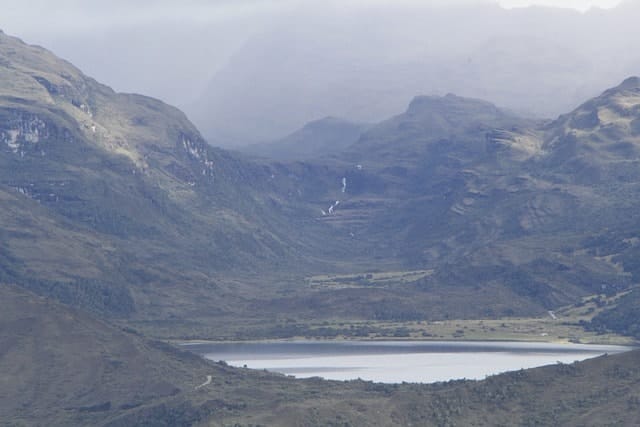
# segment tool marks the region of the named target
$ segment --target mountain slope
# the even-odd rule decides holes
[[[0,69],[11,78],[0,81],[0,195],[6,202],[0,207],[0,278],[49,297],[105,315],[123,317],[142,330],[169,337],[252,337],[298,331],[285,322],[345,319],[372,320],[407,320],[542,315],[550,309],[573,303],[606,287],[613,292],[625,289],[637,281],[637,175],[634,168],[637,117],[635,79],[629,80],[553,123],[521,119],[486,102],[453,95],[415,98],[405,112],[370,128],[342,152],[310,161],[289,163],[250,159],[208,146],[181,112],[154,99],[112,92],[44,50],[0,34]],[[361,279],[347,285],[312,278],[344,273]],[[387,271],[395,278],[381,285],[366,278]],[[597,108],[598,122],[585,121],[592,108]]]
[[[637,228],[637,176],[634,157],[635,137],[632,123],[637,119],[635,81],[633,77],[557,121],[544,123],[524,120],[505,113],[488,103],[453,96],[416,98],[406,112],[371,128],[343,154],[346,191],[334,212],[322,219],[337,228],[371,244],[371,254],[381,258],[401,259],[409,269],[433,269],[432,274],[420,280],[408,291],[406,287],[393,288],[396,296],[407,291],[418,301],[422,295],[439,295],[449,301],[454,288],[478,301],[489,288],[494,302],[513,301],[516,312],[499,308],[501,314],[532,314],[541,309],[575,302],[579,296],[599,292],[604,284],[611,291],[624,289],[637,280],[636,250],[633,230]],[[582,125],[589,108],[598,108],[602,118],[589,130]],[[427,301],[406,312],[420,313],[435,310]],[[486,315],[496,315],[497,304],[485,303]]]
[[[300,129],[281,139],[275,141],[241,147],[240,150],[249,154],[267,157],[275,160],[284,161],[310,160],[324,156],[334,155],[342,151],[357,140],[368,125],[349,122],[349,121],[333,117],[327,117],[307,123]]]
[[[588,252],[600,258],[610,259],[633,283],[637,283],[640,273],[638,238],[636,230],[640,219],[636,202],[640,196],[638,184],[640,180],[640,127],[640,77],[630,77],[618,86],[605,91],[602,95],[587,102],[568,115],[562,116],[551,125],[545,149],[549,152],[546,172],[553,180],[581,184],[592,188],[591,203],[585,210],[592,212],[588,222],[592,232],[585,245]],[[608,307],[592,321],[590,327],[599,331],[610,330],[637,337],[640,324],[637,313],[640,308],[637,289],[625,294],[614,307]],[[609,292],[611,283],[603,283],[603,290]]]
[[[188,393],[208,375],[221,369],[189,353],[178,351],[160,342],[150,341],[92,318],[83,313],[44,299],[14,287],[2,285],[0,291],[2,303],[0,337],[0,368],[3,373],[0,383],[0,415],[2,425],[20,425],[23,421],[31,425],[61,425],[100,424],[117,414],[125,413],[133,408],[157,404],[166,399],[177,401],[180,394]]]
[[[197,306],[219,307],[220,284],[217,279],[229,272],[251,274],[262,267],[277,264],[286,259],[304,260],[296,250],[308,246],[321,254],[329,252],[312,237],[318,225],[296,212],[307,208],[289,202],[301,190],[292,171],[282,172],[269,165],[246,162],[241,158],[208,146],[182,112],[159,101],[139,95],[119,94],[83,75],[79,70],[42,49],[0,33],[0,128],[0,191],[16,203],[3,205],[0,214],[7,219],[0,225],[4,259],[1,276],[50,296],[79,293],[88,287],[95,290],[124,288],[122,301],[133,299],[136,309],[120,310],[118,301],[102,311],[124,314],[134,312],[162,317]],[[29,250],[39,239],[46,242],[46,251]],[[38,237],[25,219],[30,217],[39,224]],[[66,295],[64,301],[83,299],[78,295]],[[231,311],[232,297],[225,303]],[[291,232],[292,223],[300,232]],[[31,214],[22,213],[19,205]]]
[[[464,424],[469,425],[532,424],[601,425],[608,423],[627,425],[637,419],[640,409],[638,405],[640,372],[637,351],[567,365],[563,364],[494,376],[482,381],[456,381],[428,385],[410,384],[375,384],[363,381],[334,382],[317,379],[297,380],[280,375],[211,363],[195,355],[158,341],[151,341],[132,332],[111,326],[84,313],[36,296],[21,289],[3,284],[0,288],[0,414],[1,426],[26,425],[168,426],[257,424],[285,426],[342,424],[383,426]]]
[[[572,173],[576,181],[596,184],[605,180],[631,181],[637,178],[635,163],[638,157],[638,146],[640,139],[640,78],[630,77],[616,87],[606,91],[601,95],[588,101],[569,114],[561,116],[550,125],[549,135],[543,149],[550,152],[548,161],[559,169]]]

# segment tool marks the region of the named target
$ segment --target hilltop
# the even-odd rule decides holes
[[[333,117],[327,117],[307,123],[300,129],[281,139],[269,142],[249,145],[238,149],[243,152],[252,155],[262,156],[280,161],[298,161],[311,160],[326,156],[336,155],[358,140],[363,131],[367,129],[369,125],[356,123]]]

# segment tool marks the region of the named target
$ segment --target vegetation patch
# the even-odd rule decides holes
[[[375,287],[386,288],[391,288],[412,283],[429,276],[433,273],[433,270],[410,270],[406,271],[372,272],[351,274],[321,275],[312,276],[306,279],[307,284],[312,288],[321,289],[369,288]]]

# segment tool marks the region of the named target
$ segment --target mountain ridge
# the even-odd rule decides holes
[[[15,77],[1,81],[0,164],[0,197],[20,201],[0,211],[2,278],[41,294],[103,314],[121,317],[148,332],[165,336],[210,337],[227,332],[217,326],[247,322],[247,331],[233,328],[232,336],[273,331],[288,316],[299,319],[412,320],[544,315],[547,310],[574,303],[598,291],[603,282],[621,292],[640,278],[634,241],[637,172],[618,142],[596,143],[609,129],[579,133],[573,123],[580,122],[581,108],[551,123],[521,118],[483,101],[455,96],[418,97],[400,114],[371,127],[340,153],[307,161],[273,162],[252,159],[209,146],[183,114],[163,103],[138,95],[115,94],[39,48],[29,47],[12,38],[0,37],[0,70]],[[373,271],[422,271],[418,279],[381,285],[365,281],[349,286],[310,286],[313,276],[339,274],[365,277]],[[610,104],[606,109],[616,131],[632,138],[635,109],[623,110],[610,103],[629,104],[635,95],[627,90],[596,101]],[[463,303],[471,298],[479,303],[471,306]],[[37,243],[46,250],[28,250]],[[609,151],[606,159],[593,153]]]
[[[312,161],[324,156],[336,155],[357,140],[360,136],[370,125],[358,123],[330,116],[306,123],[302,128],[278,140],[241,147],[239,150],[248,154],[262,156],[281,161]]]
[[[27,46],[18,39],[2,35],[0,39],[0,72],[11,75],[0,84],[0,97],[2,101],[0,137],[0,183],[5,191],[15,191],[18,198],[31,199],[40,205],[41,224],[67,224],[62,228],[93,236],[95,258],[106,260],[102,264],[88,261],[92,265],[90,274],[72,268],[54,284],[34,285],[37,280],[52,281],[53,256],[36,259],[22,249],[30,239],[5,229],[4,245],[10,253],[26,262],[27,270],[17,272],[15,264],[7,264],[3,275],[16,279],[16,275],[35,290],[76,287],[75,280],[95,280],[115,283],[143,283],[185,281],[211,282],[216,271],[263,262],[270,262],[286,254],[291,258],[298,243],[291,240],[285,243],[285,223],[275,215],[263,215],[279,208],[278,199],[290,193],[287,177],[283,187],[268,178],[273,174],[269,167],[246,162],[223,151],[209,147],[183,113],[159,101],[133,94],[118,94],[88,78],[68,63],[59,60],[44,49]],[[182,264],[177,270],[158,264],[177,256]],[[262,218],[275,222],[259,231]],[[268,188],[270,197],[265,198],[258,192]],[[40,265],[37,271],[28,266],[36,262]],[[229,241],[238,242],[229,250]],[[283,231],[273,234],[275,226]],[[87,259],[81,253],[77,259]]]

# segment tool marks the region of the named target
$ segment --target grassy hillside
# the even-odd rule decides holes
[[[323,218],[343,233],[370,245],[369,256],[382,262],[391,259],[400,259],[407,270],[428,269],[433,273],[409,286],[399,285],[392,290],[396,296],[408,289],[424,312],[437,310],[432,303],[421,300],[422,292],[448,302],[457,291],[480,303],[485,313],[464,313],[444,303],[443,310],[457,316],[529,315],[577,301],[583,296],[600,291],[603,285],[615,293],[635,283],[634,233],[637,223],[636,191],[638,176],[629,162],[628,153],[605,148],[603,132],[611,132],[608,122],[589,133],[579,133],[575,124],[584,113],[582,107],[554,122],[538,123],[517,118],[505,113],[488,103],[449,95],[443,98],[417,97],[406,112],[371,128],[341,156],[349,162],[345,166],[346,189],[334,214]],[[637,115],[633,107],[637,89],[633,78],[590,102],[606,106],[608,119],[620,124],[616,138],[624,138],[630,150],[635,142],[630,123]],[[580,178],[590,176],[590,169],[580,172],[570,165],[588,161],[610,171],[596,180]],[[571,144],[583,151],[579,158],[567,159]],[[350,289],[334,291],[362,295],[367,291]],[[484,295],[490,295],[492,302],[483,302]],[[612,146],[620,145],[610,138]]]
[[[0,38],[0,70],[7,77],[0,81],[0,197],[7,202],[0,207],[0,277],[40,294],[105,315],[120,317],[136,328],[167,337],[229,337],[219,328],[230,324],[243,336],[283,336],[282,324],[369,320],[383,322],[537,316],[603,291],[621,292],[638,282],[638,177],[636,165],[639,80],[632,78],[552,122],[543,123],[516,117],[487,102],[450,95],[443,97],[416,97],[405,112],[367,129],[358,140],[340,153],[310,161],[286,163],[251,159],[208,146],[181,111],[144,96],[114,93],[47,51],[2,34]],[[362,276],[356,285],[318,286],[313,276]],[[391,275],[384,283],[366,278]],[[405,275],[413,271],[429,271],[420,276]]]
[[[450,302],[454,288],[478,302],[488,292],[495,303],[478,303],[487,310],[482,316],[534,314],[537,310],[575,302],[587,293],[618,292],[637,282],[637,246],[634,231],[638,225],[636,149],[638,142],[633,123],[638,119],[637,99],[639,87],[638,78],[631,78],[555,121],[546,123],[529,122],[509,116],[487,103],[450,96],[443,98],[424,97],[416,99],[406,112],[369,130],[345,155],[356,167],[347,178],[351,185],[348,196],[331,222],[336,226],[379,243],[371,253],[379,258],[398,257],[414,269],[431,269],[432,274],[418,281],[419,288]],[[503,297],[513,302],[514,311],[499,307]],[[596,117],[585,123],[585,117]]]
[[[175,350],[160,342],[149,341],[139,336],[119,329],[74,310],[14,287],[2,285],[0,292],[2,301],[0,339],[1,343],[0,364],[3,374],[0,380],[0,415],[2,425],[61,425],[100,424],[117,414],[136,408],[156,404],[190,390],[208,374],[219,369],[189,354]]]
[[[306,207],[289,201],[302,190],[294,169],[283,171],[276,166],[252,163],[208,146],[182,112],[161,102],[138,95],[119,94],[83,75],[80,71],[41,48],[32,46],[0,33],[0,71],[5,76],[0,82],[0,193],[6,201],[0,210],[3,267],[0,276],[44,294],[112,314],[167,317],[209,307],[215,310],[235,308],[231,297],[222,304],[217,300],[224,291],[221,277],[255,274],[259,270],[295,261],[301,268],[318,262],[305,255],[315,251],[321,257],[331,253],[314,236],[320,226],[304,214]],[[122,299],[88,303],[79,293],[99,293],[122,288]],[[236,301],[248,296],[237,290]],[[126,298],[127,309],[120,307]]]
[[[295,380],[285,376],[215,364],[161,342],[148,340],[126,329],[117,328],[81,312],[40,297],[13,286],[1,285],[0,290],[0,390],[0,426],[61,425],[148,426],[229,425],[320,426],[332,425],[373,426],[440,425],[628,425],[640,416],[640,372],[637,351],[567,365],[563,364],[495,376],[482,381],[455,381],[430,385],[378,384],[363,381],[333,382],[317,379]]]

